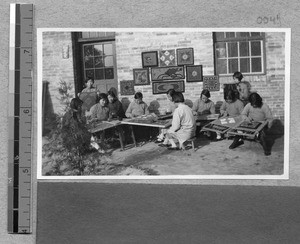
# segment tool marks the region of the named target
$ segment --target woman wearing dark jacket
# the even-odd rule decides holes
[[[116,119],[116,118],[120,120],[125,117],[125,113],[121,102],[119,101],[114,92],[110,90],[107,94],[108,94],[108,102],[109,100],[108,107],[110,112],[109,113],[109,118],[112,119]]]

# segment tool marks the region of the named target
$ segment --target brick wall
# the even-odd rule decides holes
[[[212,32],[171,32],[167,33],[151,32],[124,32],[116,34],[116,51],[117,55],[118,81],[133,79],[132,69],[137,68],[142,68],[141,53],[147,51],[184,48],[191,47],[194,49],[194,65],[200,64],[203,65],[203,75],[213,75],[214,71]],[[284,88],[285,76],[284,64],[285,58],[284,41],[284,33],[266,33],[266,75],[245,76],[244,80],[249,81],[252,87],[252,91],[257,91],[262,97],[265,103],[269,105],[275,118],[279,118],[283,119],[284,113]],[[146,86],[136,86],[134,90],[143,92],[145,102],[150,105],[150,109],[154,112],[158,112],[160,108],[164,106],[167,102],[165,95],[152,95],[152,85]],[[199,97],[203,87],[200,81],[195,83],[185,83],[185,91],[184,95],[186,99],[193,102]],[[211,98],[215,103],[219,102],[223,102],[223,88],[219,91],[211,92]],[[233,83],[231,75],[227,77],[220,77],[221,88],[223,83]],[[134,96],[120,96],[120,99],[132,101]]]
[[[72,84],[72,88],[70,92],[71,96],[74,97],[74,86],[73,63],[72,47],[71,32],[44,32],[43,35],[43,81],[47,81],[49,85],[48,85],[50,97],[48,100],[50,100],[53,106],[55,113],[63,113],[63,105],[59,102],[60,95],[58,92],[59,84],[61,80],[65,80],[68,84]],[[69,58],[63,58],[63,48],[65,48],[68,47],[69,53]]]
[[[135,68],[142,68],[141,52],[160,50],[173,49],[192,47],[194,50],[194,65],[200,64],[203,65],[203,75],[213,75],[213,51],[212,32],[171,32],[167,33],[151,32],[124,32],[122,33],[118,33],[116,37],[116,46],[118,74],[118,80],[132,80],[133,78],[132,70]],[[152,84],[145,86],[136,86],[134,90],[143,92],[145,102],[150,105],[150,110],[156,112],[167,104],[167,100],[165,94],[153,95],[152,92]],[[196,83],[185,83],[185,91],[184,95],[186,99],[193,101],[199,97],[202,89],[202,85],[201,81]],[[119,97],[123,99],[127,98],[132,101],[133,96],[129,97]]]
[[[200,64],[203,65],[203,75],[213,75],[214,71],[212,32],[168,32],[164,33],[158,32],[118,32],[116,35],[116,47],[117,71],[118,81],[125,80],[133,80],[133,75],[132,70],[135,68],[142,68],[141,52],[157,50],[174,49],[190,47],[194,48],[194,65]],[[253,91],[257,91],[272,110],[274,117],[283,119],[284,113],[284,96],[285,74],[284,66],[285,64],[284,33],[266,33],[266,46],[265,50],[266,54],[266,74],[254,76],[245,76],[244,80],[249,81]],[[69,83],[73,84],[72,94],[74,94],[74,85],[71,32],[45,32],[43,35],[43,80],[49,82],[49,90],[55,113],[61,112],[62,108],[59,99],[58,89],[60,80],[64,80]],[[147,86],[136,86],[134,90],[143,92],[145,101],[153,112],[157,112],[168,103],[165,94],[157,95],[152,95],[152,85]],[[186,83],[184,96],[188,100],[193,102],[199,97],[203,87],[201,82],[194,83]],[[211,92],[211,98],[215,103],[219,102],[223,102],[223,88],[219,91]],[[69,45],[69,59],[62,59],[62,47]],[[232,77],[220,77],[220,84],[233,82]],[[126,101],[125,108],[128,103],[133,100],[133,96],[120,96],[120,100]]]

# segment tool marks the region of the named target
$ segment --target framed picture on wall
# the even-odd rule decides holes
[[[149,85],[150,83],[149,75],[149,71],[148,68],[143,68],[141,69],[133,69],[133,76],[134,84],[135,86],[144,85]]]
[[[142,52],[142,66],[143,68],[150,67],[157,67],[158,65],[158,55],[157,51],[151,51],[149,52]]]
[[[175,53],[175,49],[172,49],[168,50],[160,50],[159,53],[159,66],[162,67],[171,66],[175,66],[176,64]]]
[[[134,81],[132,80],[124,80],[120,81],[120,95],[134,95],[135,93],[134,85]]]
[[[220,89],[220,87],[219,76],[218,76],[212,75],[214,76],[203,76],[203,89],[208,89],[210,91],[219,91]]]
[[[178,49],[176,50],[177,60],[177,64],[178,66],[183,65],[193,65],[194,63],[194,52],[193,48],[181,48],[183,49]]]
[[[177,81],[158,82],[152,82],[153,94],[161,94],[166,93],[169,89],[173,89],[176,91],[181,92],[185,92],[185,89],[184,80],[179,80]]]
[[[189,82],[196,82],[203,81],[203,78],[202,65],[193,65],[189,66],[186,66],[186,74],[187,78],[186,81]]]
[[[185,78],[184,67],[182,66],[175,66],[171,67],[160,67],[152,68],[151,71],[151,76],[153,81],[172,80],[180,79],[184,79]]]

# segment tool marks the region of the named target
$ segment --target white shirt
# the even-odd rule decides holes
[[[195,135],[195,131],[196,125],[195,119],[193,115],[193,113],[190,107],[182,103],[179,103],[173,114],[172,125],[170,128],[168,132],[174,134],[181,144],[182,143]]]

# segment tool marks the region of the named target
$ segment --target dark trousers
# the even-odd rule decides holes
[[[262,145],[264,152],[268,152],[269,153],[271,152],[271,148],[273,144],[273,140],[268,134],[268,127],[266,126],[260,133],[258,140],[261,145]],[[244,137],[236,135],[238,136],[235,136],[232,144],[236,144]]]

